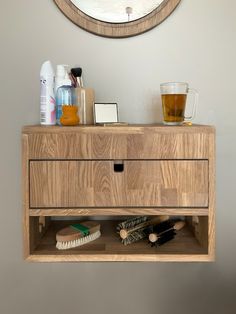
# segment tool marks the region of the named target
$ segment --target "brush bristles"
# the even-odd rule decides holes
[[[77,77],[81,77],[82,73],[82,68],[72,68],[71,71],[72,75],[77,78]]]
[[[128,235],[128,237],[122,240],[122,242],[124,245],[128,245],[139,241],[147,237],[147,233],[145,231],[147,230],[143,229],[142,229],[135,231]]]
[[[60,242],[58,241],[56,245],[57,249],[62,250],[78,247],[88,243],[95,240],[101,236],[101,233],[99,229],[98,231],[87,236],[71,241]]]
[[[149,221],[149,217],[145,216],[141,216],[139,217],[131,218],[123,222],[119,223],[117,227],[117,231],[120,231],[122,229],[127,229],[127,230],[136,226],[137,225],[147,221],[148,219]]]
[[[153,246],[157,247],[162,245],[171,240],[175,238],[176,233],[173,229],[163,233],[162,236],[161,236],[156,240],[158,241],[153,242],[149,241],[149,243],[150,243],[153,248]]]
[[[168,230],[173,229],[174,225],[174,224],[171,220],[167,220],[165,221],[160,223],[154,226],[152,226],[152,232],[154,233],[161,234],[162,232],[166,232]]]

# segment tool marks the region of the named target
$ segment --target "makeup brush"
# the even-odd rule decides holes
[[[159,246],[171,240],[175,237],[176,233],[176,231],[180,230],[185,226],[185,222],[183,221],[179,221],[175,222],[169,220],[162,222],[157,225],[149,227],[149,232],[152,231],[149,235],[149,241],[151,244],[151,246]]]
[[[82,71],[82,68],[78,67],[79,68],[72,68],[71,71],[72,75],[76,78],[77,82],[77,87],[83,87]]]

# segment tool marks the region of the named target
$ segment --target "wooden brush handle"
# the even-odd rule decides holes
[[[149,241],[153,243],[155,243],[158,239],[159,238],[157,234],[156,233],[152,233],[150,234],[149,235]]]
[[[177,231],[182,229],[185,225],[185,221],[179,221],[174,224],[174,229],[177,230]]]
[[[139,224],[132,228],[128,229],[121,229],[119,233],[121,238],[124,239],[125,239],[129,236],[128,235],[137,230],[147,227],[151,225],[155,225],[161,222],[165,221],[169,219],[169,216],[165,215],[166,216],[159,216],[145,222]]]

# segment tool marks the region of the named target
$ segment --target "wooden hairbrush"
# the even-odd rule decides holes
[[[57,232],[56,237],[56,242],[57,240],[56,247],[60,250],[74,248],[85,244],[95,240],[101,236],[100,228],[100,224],[94,221],[84,221],[86,222],[76,223],[64,228]]]
[[[149,217],[145,216],[140,216],[142,217],[137,217],[129,219],[126,221],[122,222],[117,226],[117,230],[124,245],[130,244],[138,241],[147,237],[148,235],[146,231],[146,230],[148,226],[158,224],[169,219],[169,216],[158,216],[150,219]]]

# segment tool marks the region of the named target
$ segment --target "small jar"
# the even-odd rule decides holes
[[[78,114],[78,107],[76,97],[75,89],[71,86],[63,86],[58,89],[62,89],[61,91],[64,96],[63,98],[61,110],[62,110],[62,115],[61,113],[60,121],[61,125],[67,126],[71,126],[78,125],[80,120]]]
[[[63,105],[62,108],[62,115],[60,119],[61,124],[65,126],[73,126],[78,125],[80,120],[79,121],[78,110],[78,106],[76,105]]]

